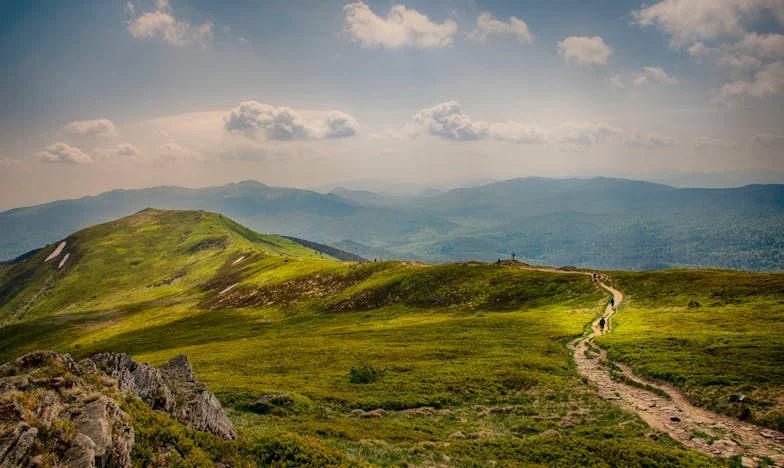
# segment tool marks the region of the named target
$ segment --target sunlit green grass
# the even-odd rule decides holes
[[[143,465],[158,437],[174,439],[194,465],[210,460],[242,461],[253,458],[268,463],[368,463],[380,465],[446,463],[459,466],[486,466],[491,459],[505,465],[637,465],[706,466],[710,459],[685,450],[666,437],[654,441],[652,431],[636,417],[602,400],[577,373],[565,344],[581,334],[605,303],[608,294],[584,276],[523,270],[511,264],[470,263],[432,266],[403,262],[382,262],[359,265],[337,262],[284,239],[252,233],[213,213],[151,211],[83,231],[68,238],[74,256],[61,271],[41,262],[54,245],[7,273],[0,287],[16,282],[13,295],[0,300],[4,325],[0,332],[0,357],[3,361],[40,347],[68,352],[78,358],[102,351],[123,352],[157,365],[182,352],[189,357],[197,374],[227,407],[242,436],[233,446],[199,437],[136,406],[130,409],[141,424],[163,425],[165,434],[141,428],[136,462]],[[249,409],[262,394],[288,391],[296,404],[260,415]],[[362,366],[378,370],[377,377],[368,383],[351,383],[350,369]],[[351,411],[385,409],[384,417],[365,419]],[[424,416],[408,416],[404,410],[431,406]],[[198,251],[192,247],[226,237],[226,241]]]
[[[616,273],[617,286],[627,294],[627,301],[616,316],[614,332],[597,339],[599,343],[609,348],[611,358],[629,363],[635,371],[648,376],[673,382],[684,390],[691,401],[728,414],[784,430],[784,408],[780,399],[784,392],[784,276],[775,274],[758,274],[722,271],[668,271],[645,273]]]

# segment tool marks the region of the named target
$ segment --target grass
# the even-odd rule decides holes
[[[638,374],[671,382],[681,388],[692,402],[723,413],[780,430],[784,429],[784,404],[780,398],[784,391],[784,276],[775,274],[760,274],[724,271],[665,271],[644,273],[614,273],[615,284],[628,296],[615,318],[616,325],[612,333],[599,337],[596,341],[609,349],[609,359],[626,362]]]
[[[654,434],[640,419],[604,401],[578,375],[565,344],[582,333],[608,297],[585,276],[525,270],[510,264],[469,263],[431,266],[405,262],[380,262],[361,265],[334,261],[284,239],[252,233],[213,213],[145,211],[129,218],[88,229],[68,238],[72,259],[61,271],[42,261],[54,245],[4,272],[0,312],[6,321],[0,332],[0,358],[6,360],[40,347],[66,351],[78,358],[102,351],[123,351],[142,361],[159,364],[182,352],[189,357],[196,373],[227,408],[242,437],[230,447],[195,435],[137,406],[130,409],[140,426],[134,464],[146,465],[162,440],[175,440],[184,464],[197,466],[209,460],[241,464],[250,459],[275,465],[328,464],[415,465],[444,463],[459,466],[486,466],[491,459],[503,465],[708,466],[717,463]],[[287,391],[295,405],[256,413],[254,403],[261,395]]]

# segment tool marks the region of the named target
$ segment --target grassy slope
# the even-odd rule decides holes
[[[74,257],[60,271],[41,261],[55,248],[51,245],[4,277],[5,285],[28,273],[27,286],[12,297],[2,297],[2,315],[13,318],[24,304],[24,315],[0,329],[0,358],[5,360],[29,350],[45,347],[82,356],[105,350],[124,351],[141,360],[158,364],[179,353],[187,353],[197,373],[229,408],[244,437],[235,449],[244,453],[281,452],[269,460],[350,459],[380,464],[452,462],[463,466],[484,465],[490,458],[506,464],[538,463],[547,465],[628,464],[702,465],[710,463],[706,458],[678,448],[669,440],[650,441],[650,430],[640,420],[597,398],[578,376],[564,346],[598,312],[605,296],[584,277],[522,270],[512,265],[465,264],[434,266],[397,262],[374,263],[357,266],[314,257],[311,251],[275,238],[249,233],[215,214],[190,212],[147,212],[83,231],[67,239]],[[262,393],[290,391],[296,404],[259,415],[247,409]],[[350,369],[365,365],[381,371],[376,381],[360,384],[349,381]],[[357,418],[351,410],[385,408],[389,414],[375,419]],[[430,406],[444,410],[425,416],[408,416],[402,409]],[[227,244],[195,251],[192,246],[226,236]],[[183,271],[187,273],[160,287],[147,286]],[[469,438],[449,438],[458,430]],[[145,431],[143,440],[157,437]]]
[[[784,275],[718,271],[665,271],[645,273],[616,273],[617,286],[628,295],[628,303],[621,307],[614,332],[597,340],[609,348],[611,358],[629,363],[635,371],[645,375],[670,381],[682,388],[694,403],[778,429],[784,429],[784,401],[780,398],[784,393]],[[740,395],[745,395],[744,402],[737,402]]]

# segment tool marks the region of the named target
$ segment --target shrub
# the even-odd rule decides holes
[[[690,309],[695,309],[700,307],[701,305],[697,300],[693,299],[692,299],[688,302],[687,307]]]
[[[369,363],[365,363],[356,367],[352,367],[349,372],[349,382],[353,384],[366,384],[374,382],[380,379],[384,371],[376,369]]]

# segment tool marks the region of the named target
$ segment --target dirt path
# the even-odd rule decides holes
[[[610,330],[600,330],[598,317],[591,325],[591,332],[570,343],[579,372],[597,385],[600,397],[613,401],[622,408],[636,413],[653,428],[665,433],[689,447],[713,456],[728,457],[741,455],[743,466],[755,466],[766,457],[776,465],[784,467],[784,434],[699,408],[690,404],[680,391],[671,385],[649,381],[634,375],[626,365],[607,363],[606,352],[593,343],[593,338]],[[623,293],[600,282],[601,286],[614,295],[616,306],[623,300]],[[608,305],[603,314],[609,327],[611,322],[610,317],[616,312]],[[618,381],[636,382],[636,386]],[[671,398],[665,398],[662,393],[668,394]]]

